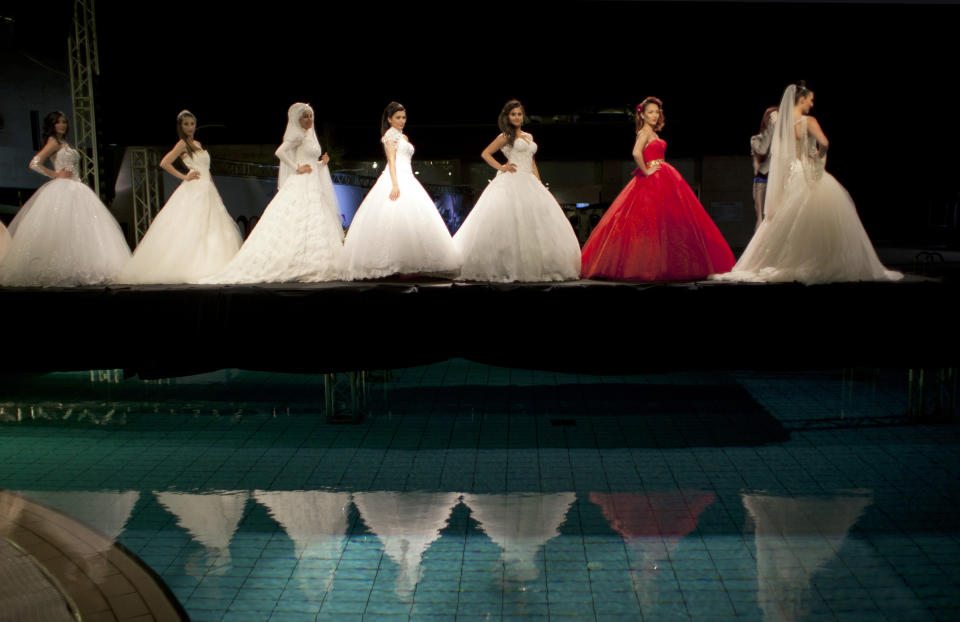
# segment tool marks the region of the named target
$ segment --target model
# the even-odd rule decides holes
[[[105,283],[110,280],[130,258],[130,251],[119,225],[97,195],[75,175],[80,154],[67,143],[68,120],[61,111],[47,114],[43,124],[44,146],[31,161],[29,168],[52,179],[40,187],[18,212],[9,229],[12,239],[0,269],[0,284],[7,286],[74,286]],[[53,165],[52,170],[43,165],[49,159]]]
[[[521,130],[526,111],[518,100],[511,100],[503,107],[498,122],[502,133],[482,151],[482,158],[498,172],[482,194],[453,239],[462,260],[460,279],[482,281],[553,281],[578,279],[580,271],[580,246],[574,231],[557,201],[541,182],[534,156],[538,148],[532,135]],[[507,164],[500,164],[492,155],[499,150],[508,158]]]
[[[177,131],[180,139],[159,163],[162,168],[182,181],[153,220],[130,260],[115,280],[121,283],[189,283],[217,273],[231,260],[241,246],[242,240],[238,227],[226,210],[210,175],[210,155],[195,139],[196,117],[185,109],[177,117]],[[173,165],[178,158],[187,169],[187,173],[180,172]]]
[[[753,195],[755,210],[757,218],[755,230],[759,227],[763,219],[764,209],[763,207],[769,172],[770,148],[778,114],[778,107],[769,107],[765,112],[762,118],[760,132],[750,138],[754,175],[753,184]]]
[[[634,177],[613,202],[584,245],[582,256],[582,276],[586,278],[649,281],[679,281],[706,278],[709,274],[728,270],[734,263],[732,252],[717,228],[679,172],[664,160],[666,142],[656,134],[664,125],[662,101],[654,97],[647,97],[636,109],[637,135],[632,155],[639,167],[634,171]]]
[[[857,214],[856,208],[848,193],[825,169],[826,152],[829,142],[816,119],[808,114],[813,105],[814,93],[804,85],[789,85],[782,98],[772,141],[770,171],[766,193],[764,220],[731,272],[712,276],[718,280],[747,281],[797,281],[807,284],[869,280],[896,280],[902,278],[902,273],[886,270],[879,260]]]
[[[199,281],[203,283],[234,283],[312,281],[327,281],[339,279],[342,272],[343,232],[339,209],[327,164],[329,157],[322,150],[315,132],[313,109],[306,103],[295,103],[288,109],[288,121],[282,145],[275,151],[280,163],[277,194],[265,209],[259,220],[240,250],[223,270],[213,276]]]
[[[391,102],[384,111],[381,122],[381,133],[388,164],[357,210],[347,233],[344,247],[347,277],[354,280],[376,278],[394,275],[432,275],[448,277],[456,276],[459,270],[459,258],[449,233],[433,201],[414,176],[411,159],[415,149],[403,133],[407,118],[405,108],[397,102]]]

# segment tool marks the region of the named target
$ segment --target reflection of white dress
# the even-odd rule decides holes
[[[199,150],[191,157],[186,155],[181,159],[189,169],[200,173],[200,178],[182,182],[171,195],[162,209],[156,216],[134,252],[133,256],[114,281],[122,283],[184,283],[193,282],[218,272],[234,257],[242,242],[239,229],[228,213],[214,185],[209,171],[210,157],[206,150]]]
[[[503,549],[502,558],[506,567],[506,575],[508,579],[520,581],[531,581],[539,577],[540,571],[535,558],[537,551],[550,540],[560,535],[559,529],[565,520],[570,507],[576,499],[575,493],[571,492],[554,493],[465,494],[463,500],[485,533]]]
[[[433,201],[414,176],[411,160],[415,147],[398,131],[391,127],[383,136],[382,143],[396,145],[396,174],[400,195],[395,201],[388,198],[393,187],[388,167],[384,170],[359,207],[349,228],[344,247],[347,265],[347,278],[355,279],[376,278],[396,274],[424,274],[455,275],[459,269],[459,258],[449,233]]]
[[[421,564],[423,555],[429,545],[440,537],[440,531],[446,526],[453,508],[458,503],[459,493],[447,492],[399,492],[378,491],[354,493],[354,502],[363,520],[371,530],[384,544],[384,552],[399,566],[400,573],[397,579],[396,592],[404,602],[411,598],[422,574]]]
[[[204,283],[237,283],[311,281],[326,281],[338,279],[342,273],[343,229],[330,175],[326,165],[320,163],[321,148],[313,133],[307,133],[305,137],[295,143],[286,140],[281,148],[297,166],[308,163],[313,172],[305,174],[291,174],[284,182],[273,199],[265,209],[257,224],[237,254],[224,269],[215,275],[201,280]]]
[[[172,492],[154,492],[158,502],[177,518],[177,524],[190,533],[192,537],[208,551],[213,559],[221,558],[220,567],[228,566],[230,559],[230,543],[242,517],[250,495],[247,491],[237,490],[233,491],[215,491],[204,494],[199,494]]]
[[[76,177],[52,179],[40,187],[24,205],[11,223],[9,232],[13,237],[0,269],[0,284],[10,286],[69,286],[103,283],[112,278],[130,258],[130,252],[119,225],[94,192]],[[68,145],[63,145],[52,158],[55,171],[66,169],[74,172],[80,155]]]
[[[771,187],[767,189],[767,215],[730,273],[710,276],[716,280],[777,282],[798,281],[806,284],[874,280],[896,280],[902,278],[902,273],[887,270],[880,262],[859,218],[852,198],[833,176],[824,170],[825,159],[817,153],[815,141],[808,134],[805,115],[799,121],[798,158],[791,163],[778,204],[770,203]]]
[[[757,494],[742,494],[744,506],[754,522],[757,566],[757,599],[766,621],[785,620],[801,620],[809,613],[808,606],[817,596],[811,597],[811,582],[815,574],[837,556],[850,529],[872,502],[872,497],[864,491],[852,491],[859,493],[832,497],[780,497]]]
[[[533,174],[533,159],[537,146],[528,133],[516,139],[513,146],[506,145],[501,149],[509,162],[518,166],[515,173],[499,172],[486,188],[454,237],[454,241],[462,258],[461,279],[495,281],[545,281],[574,280],[579,278],[581,253],[577,237],[555,198]]]
[[[293,543],[295,556],[299,561],[284,591],[292,591],[294,578],[304,593],[324,594],[330,589],[347,539],[350,494],[315,490],[281,491],[258,491],[253,492],[257,502],[267,507],[272,517],[280,524]]]

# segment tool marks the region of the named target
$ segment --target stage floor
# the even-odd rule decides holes
[[[500,284],[418,280],[217,286],[135,286],[0,289],[5,344],[2,371],[46,371],[120,368],[145,377],[177,376],[223,368],[309,373],[396,368],[458,358],[505,366],[591,373],[624,373],[686,369],[811,369],[861,366],[932,367],[956,366],[960,333],[954,309],[960,284],[909,275],[902,281],[819,285],[692,282],[661,284],[585,281],[531,284]]]

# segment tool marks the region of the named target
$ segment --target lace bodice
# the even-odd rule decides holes
[[[414,153],[414,147],[408,140],[403,137],[402,133],[391,127],[387,131],[382,137],[381,141],[385,146],[393,143],[396,147],[397,163],[404,162],[409,164]]]
[[[515,164],[517,168],[517,172],[525,172],[532,173],[533,167],[533,158],[537,150],[537,145],[529,134],[524,133],[524,137],[517,137],[512,147],[507,143],[501,150],[507,158],[509,163]]]
[[[288,165],[295,169],[301,165],[306,164],[313,164],[317,162],[322,154],[322,148],[319,143],[314,134],[310,133],[305,136],[300,140],[292,141],[285,141],[277,151],[277,157],[285,159]]]
[[[194,152],[192,156],[187,156],[185,153],[181,160],[190,171],[197,171],[203,176],[209,175],[210,163],[210,156],[208,151],[204,149]]]

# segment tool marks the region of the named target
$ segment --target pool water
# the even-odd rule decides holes
[[[365,418],[328,420],[324,412],[324,386],[318,377],[235,371],[150,383],[109,371],[5,377],[0,385],[0,486],[61,510],[107,534],[136,554],[166,582],[193,620],[844,620],[960,620],[960,434],[956,425],[925,425],[904,418],[909,399],[907,371],[854,370],[804,373],[707,372],[604,377],[504,369],[456,360],[367,376]]]

